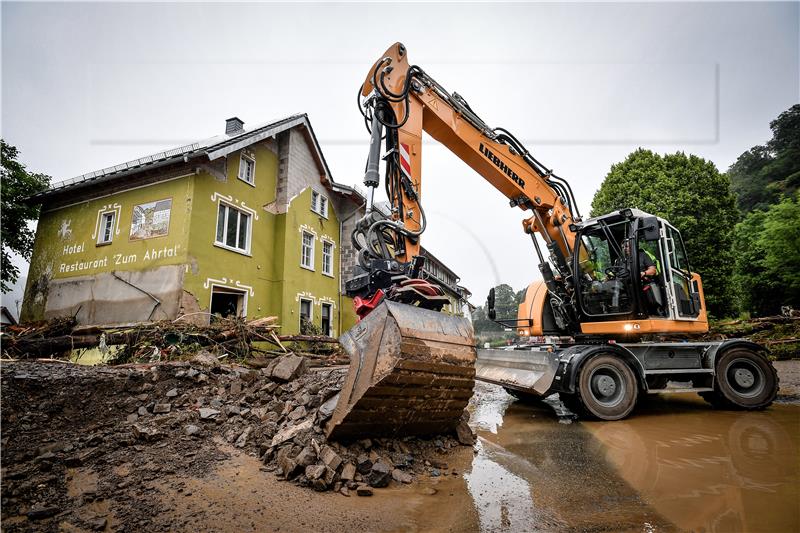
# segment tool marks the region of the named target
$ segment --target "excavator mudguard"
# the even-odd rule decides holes
[[[382,436],[422,435],[448,432],[455,429],[473,392],[476,354],[472,325],[468,319],[392,301],[385,300],[360,322],[340,337],[341,344],[350,357],[349,370],[334,411],[326,427],[328,437],[335,440]]]

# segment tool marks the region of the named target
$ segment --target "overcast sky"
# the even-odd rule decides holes
[[[56,181],[224,132],[224,119],[238,115],[249,126],[298,112],[308,113],[336,182],[360,184],[369,140],[355,105],[355,94],[371,65],[389,45],[398,40],[407,45],[409,57],[451,92],[459,92],[488,124],[513,131],[539,159],[571,182],[584,215],[609,166],[640,146],[662,152],[687,151],[709,159],[724,171],[743,151],[770,138],[769,121],[799,100],[799,3],[497,4],[456,3],[310,4],[55,4],[2,2],[2,137],[21,150],[23,162],[32,170],[52,175]],[[534,251],[521,230],[522,211],[509,208],[506,199],[442,146],[429,142],[423,149],[424,204],[430,221],[422,243],[456,272],[481,305],[490,286],[504,281],[519,289],[538,277]]]

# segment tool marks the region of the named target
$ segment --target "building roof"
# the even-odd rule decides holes
[[[257,125],[231,135],[222,134],[168,150],[159,152],[52,184],[48,190],[32,196],[27,200],[32,203],[38,203],[54,195],[128,177],[138,173],[179,162],[197,159],[204,161],[212,161],[245,147],[300,125],[305,126],[313,152],[328,181],[333,184],[333,179],[306,113],[291,115],[285,118]]]

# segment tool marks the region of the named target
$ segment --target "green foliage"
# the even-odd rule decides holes
[[[780,200],[782,196],[790,196],[800,188],[800,104],[796,104],[779,115],[770,125],[774,137],[764,145],[755,146],[741,155],[728,171],[732,189],[736,195],[739,208],[746,213],[756,209],[764,209]]]
[[[501,284],[495,287],[495,304],[496,316],[498,320],[507,319],[513,320],[517,318],[518,307],[524,297],[525,289],[515,292],[512,287],[507,284]],[[498,332],[503,331],[503,327],[496,323],[488,319],[487,310],[484,306],[479,306],[472,314],[473,329],[476,333],[493,332]]]
[[[800,193],[796,193],[793,198],[787,198],[763,211],[756,210],[748,214],[746,218],[736,226],[734,252],[736,259],[736,270],[735,281],[739,296],[741,307],[752,311],[755,315],[762,316],[779,314],[781,306],[788,305],[800,308]]]
[[[27,225],[28,221],[36,220],[39,212],[38,206],[30,206],[23,203],[24,198],[47,189],[51,178],[43,174],[30,173],[17,159],[19,151],[0,138],[0,146],[2,154],[1,193],[2,210],[0,214],[0,239],[2,243],[2,250],[0,260],[0,288],[5,294],[19,277],[19,270],[11,261],[11,251],[15,252],[24,258],[29,259],[33,249],[34,233]]]
[[[679,152],[662,156],[651,151],[640,148],[629,155],[623,162],[613,165],[593,200],[591,215],[596,216],[624,208],[637,208],[670,221],[682,234],[693,270],[701,274],[708,311],[715,316],[729,315],[733,310],[731,295],[733,264],[731,249],[734,226],[738,218],[734,196],[731,192],[728,177],[720,173],[713,163],[699,157]]]

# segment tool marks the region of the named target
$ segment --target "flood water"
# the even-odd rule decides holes
[[[564,415],[558,400],[535,404],[519,404],[497,386],[478,383],[473,422],[480,436],[478,451],[465,477],[483,531],[666,531],[735,532],[741,531],[800,532],[800,404],[779,402],[762,412],[715,411],[695,394],[666,395],[647,398],[630,419],[616,422],[583,422]]]

